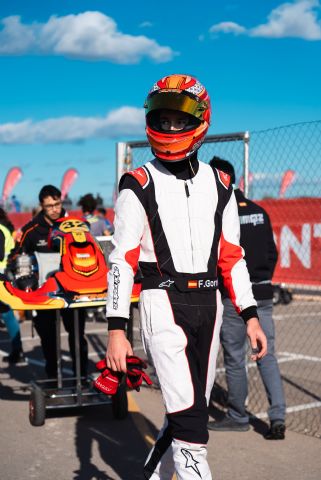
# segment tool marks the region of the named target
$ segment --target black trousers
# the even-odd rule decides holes
[[[46,363],[45,368],[48,378],[57,378],[57,363],[56,340],[56,310],[42,310],[37,312],[37,315],[34,319],[35,328],[40,338],[42,348]],[[88,346],[84,335],[85,333],[85,309],[78,309],[79,315],[79,334],[80,354],[81,376],[87,376],[88,356]],[[74,310],[62,310],[61,314],[64,327],[68,334],[69,347],[72,359],[74,374],[76,373],[75,344],[74,315]]]

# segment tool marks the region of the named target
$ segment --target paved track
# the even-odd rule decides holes
[[[122,421],[113,420],[110,405],[50,412],[43,427],[32,427],[28,420],[28,384],[31,379],[40,379],[43,375],[43,363],[38,337],[31,338],[30,323],[25,321],[22,325],[23,341],[28,360],[26,365],[8,368],[0,359],[1,435],[0,439],[1,463],[1,480],[33,479],[46,480],[67,480],[71,479],[86,480],[131,480],[142,479],[142,464],[162,422],[163,412],[162,400],[158,390],[143,388],[140,393],[130,393],[129,398],[130,413],[127,419]],[[209,460],[215,479],[220,480],[260,478],[260,480],[282,479],[287,480],[321,480],[320,439],[288,431],[285,442],[266,442],[262,435],[266,428],[266,424],[256,419],[250,432],[242,433],[210,433]],[[105,347],[106,335],[105,323],[87,323],[87,331],[90,348],[91,370]],[[290,349],[291,343],[286,351],[284,364],[296,365],[295,370],[301,378],[301,360],[288,356],[299,353]],[[0,357],[10,349],[6,333],[0,330]],[[296,309],[277,310],[281,316],[276,322],[288,322],[285,313],[298,312],[299,304]],[[66,346],[66,335],[62,335],[66,372],[71,368]],[[318,317],[310,315],[305,324],[311,323],[311,332],[315,331],[314,322]],[[303,351],[303,355],[320,358],[313,346],[312,351]],[[304,359],[309,363],[319,365],[318,361]],[[140,346],[136,339],[137,353],[141,355]],[[305,343],[301,334],[303,349]],[[135,336],[139,335],[136,327]],[[313,378],[312,386],[316,384]]]

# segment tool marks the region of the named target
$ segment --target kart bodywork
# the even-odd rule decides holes
[[[14,310],[56,310],[57,373],[57,378],[45,380],[33,381],[30,386],[29,417],[30,423],[34,426],[42,426],[45,422],[46,410],[54,409],[111,404],[114,417],[118,419],[125,418],[128,412],[128,403],[125,383],[120,385],[116,394],[111,397],[104,395],[93,387],[94,377],[81,377],[80,366],[79,339],[79,323],[78,308],[85,307],[93,307],[105,305],[107,292],[107,277],[108,267],[103,250],[99,244],[92,236],[86,223],[79,219],[67,217],[61,219],[56,222],[50,232],[48,241],[53,253],[36,255],[35,271],[29,270],[31,274],[19,277],[13,274],[12,278],[4,275],[0,275],[0,303],[10,307]],[[62,376],[60,329],[60,309],[70,308],[74,309],[76,376],[70,378]],[[134,284],[131,300],[130,316],[127,325],[127,338],[132,341],[133,331],[133,306],[139,301],[140,285]]]
[[[92,236],[86,223],[79,219],[66,217],[57,221],[51,230],[49,237],[49,243],[58,260],[54,269],[46,273],[43,283],[39,277],[38,288],[23,290],[13,281],[2,275],[0,279],[0,296],[1,302],[9,306],[14,310],[32,310],[55,309],[90,307],[100,306],[106,304],[107,286],[107,276],[108,268],[104,254],[100,245]],[[140,284],[134,284],[131,301],[136,303],[139,298]],[[38,267],[38,276],[41,269],[39,262]],[[52,254],[42,254],[43,258]]]

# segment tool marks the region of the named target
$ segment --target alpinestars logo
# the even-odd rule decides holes
[[[37,242],[37,246],[39,247],[43,247],[48,245],[48,243],[46,239],[41,239]]]
[[[113,309],[116,310],[118,309],[118,301],[119,297],[118,286],[120,282],[120,275],[119,268],[116,266],[114,266],[113,271],[113,275],[114,279],[113,284],[114,288],[113,289]]]
[[[183,454],[186,459],[186,463],[185,468],[190,468],[201,478],[202,478],[201,474],[197,466],[200,463],[194,459],[190,451],[186,449],[181,449],[182,454]]]
[[[159,288],[163,288],[165,287],[170,288],[170,287],[174,282],[175,284],[175,282],[169,279],[170,280],[165,281],[160,284],[159,283]]]

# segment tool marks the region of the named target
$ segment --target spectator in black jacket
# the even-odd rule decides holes
[[[41,210],[31,221],[22,228],[22,233],[20,241],[12,252],[9,261],[13,259],[18,255],[24,253],[31,254],[35,252],[49,253],[51,251],[48,246],[48,237],[50,229],[54,222],[65,215],[65,211],[62,207],[61,193],[59,189],[51,185],[46,185],[40,190],[39,199]],[[42,348],[46,363],[45,368],[48,378],[56,378],[57,374],[56,333],[55,326],[56,310],[39,310],[34,320],[34,324],[41,341]],[[79,316],[80,358],[82,376],[86,376],[87,372],[88,354],[88,349],[86,340],[84,336],[85,324],[85,314],[84,309],[79,309]],[[73,311],[65,309],[61,311],[64,326],[68,334],[69,346],[73,362],[74,372],[76,367],[74,341],[74,322]]]
[[[261,325],[268,341],[268,354],[256,362],[265,388],[270,406],[268,411],[271,427],[264,438],[268,439],[283,439],[285,435],[285,402],[280,372],[274,352],[275,333],[272,315],[273,300],[273,290],[271,282],[278,256],[270,220],[268,215],[263,208],[245,197],[240,189],[235,189],[235,195],[237,202],[240,221],[240,244],[245,251],[245,258],[252,283],[253,293],[258,305],[258,312]],[[221,337],[228,390],[228,411],[224,419],[218,422],[209,422],[208,428],[217,431],[247,431],[249,427],[249,417],[246,411],[245,403],[248,392],[246,365],[246,326],[241,324],[231,301],[224,291],[223,296],[224,311]],[[235,174],[233,166],[229,162],[214,156],[209,165],[231,175],[231,182],[235,185]]]

